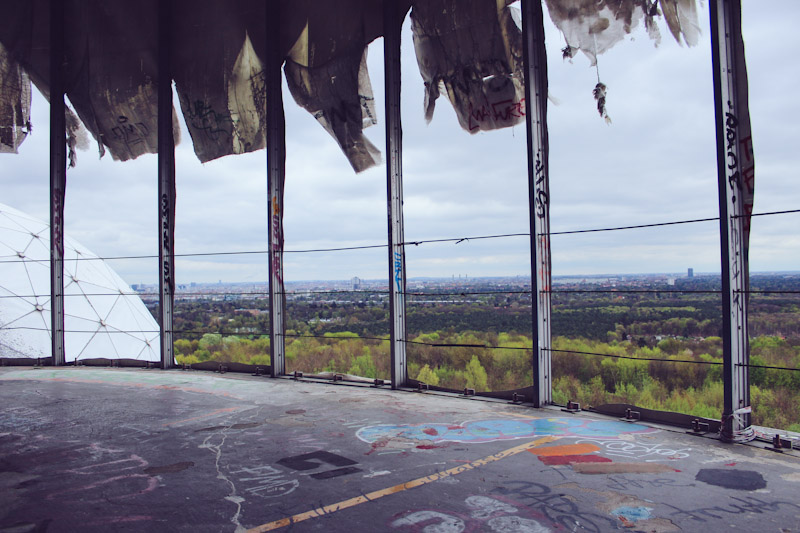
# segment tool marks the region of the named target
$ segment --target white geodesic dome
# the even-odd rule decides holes
[[[97,358],[160,361],[159,326],[140,298],[106,263],[80,244],[65,236],[64,249],[65,362]],[[0,358],[44,358],[51,356],[50,307],[49,224],[0,203]]]

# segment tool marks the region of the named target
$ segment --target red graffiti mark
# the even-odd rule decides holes
[[[565,455],[563,456],[540,456],[539,460],[545,464],[550,466],[565,465],[576,463],[612,463],[611,459],[602,456],[594,455]]]
[[[442,448],[446,448],[449,446],[446,444],[442,445],[426,444],[416,446],[417,450],[418,449],[426,450]]]
[[[434,428],[427,428],[423,430],[424,433],[429,435],[434,436],[438,435],[438,431]]]
[[[388,439],[383,439],[372,443],[370,451],[366,452],[365,455],[370,455],[375,452],[382,448],[385,448],[389,441]]]
[[[525,101],[524,98],[517,102],[511,99],[494,102],[487,102],[477,107],[470,103],[468,109],[469,120],[467,128],[471,131],[480,128],[482,122],[489,120],[496,122],[505,122],[512,121],[516,123],[516,119],[524,118],[526,114]]]

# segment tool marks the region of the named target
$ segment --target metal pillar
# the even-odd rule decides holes
[[[175,149],[172,125],[172,83],[170,59],[171,0],[162,0],[158,5],[158,170],[159,224],[159,263],[160,267],[159,284],[160,335],[161,343],[161,365],[165,370],[174,366],[173,335],[174,281],[174,237],[176,196],[175,183]]]
[[[384,0],[384,49],[387,176],[389,279],[391,366],[392,389],[396,389],[405,385],[407,381],[405,298],[406,279],[404,250],[402,168],[402,131],[400,101],[401,77],[401,65],[400,60],[402,19],[397,0]]]
[[[285,300],[283,278],[283,217],[286,143],[285,138],[285,120],[282,96],[281,73],[283,58],[280,48],[280,3],[276,0],[267,3],[266,24],[267,45],[265,67],[266,99],[266,138],[267,152],[269,208],[269,282],[270,300],[269,306],[271,327],[270,337],[271,375],[276,377],[286,374],[285,359]]]
[[[741,43],[741,8],[738,0],[710,0],[710,11],[716,126],[720,228],[722,298],[723,319],[724,397],[722,435],[731,439],[750,426],[749,349],[747,326],[747,302],[746,298],[747,276],[745,221],[748,215],[743,205],[744,161],[751,158],[744,153],[740,129],[740,119],[749,112],[739,92],[746,89],[743,50]]]
[[[526,112],[531,250],[531,269],[534,358],[533,362],[534,392],[533,404],[537,407],[552,403],[551,332],[551,272],[549,207],[549,151],[547,121],[547,102],[548,84],[543,13],[540,0],[523,0],[522,5]]]
[[[64,96],[65,88],[63,71],[64,57],[64,24],[65,8],[62,0],[50,0],[50,193],[50,260],[51,282],[51,346],[54,366],[65,365],[64,324],[64,285],[63,281],[64,223],[63,219],[66,181],[66,129]]]

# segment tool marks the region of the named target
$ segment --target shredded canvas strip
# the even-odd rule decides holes
[[[381,152],[363,135],[363,128],[377,123],[374,100],[366,64],[366,48],[362,53],[345,55],[319,67],[305,67],[288,59],[284,69],[290,91],[296,102],[312,114],[319,123],[334,137],[356,172],[360,172],[381,162]]]
[[[96,140],[101,156],[108,150],[115,160],[126,160],[157,151],[157,32],[156,0],[144,0],[136,3],[124,2],[110,4],[101,0],[65,0],[65,22],[64,75],[67,96],[79,118]],[[48,98],[50,93],[49,65],[50,57],[49,26],[49,3],[42,0],[26,2],[12,2],[4,8],[4,17],[0,18],[0,40],[26,71],[37,88]],[[173,129],[177,143],[180,135],[177,118],[173,110]]]
[[[18,153],[18,149],[30,131],[31,82],[27,74],[20,66],[7,52],[0,43],[0,153]]]
[[[297,26],[298,15],[305,15],[305,23],[298,28],[299,33],[288,52],[284,70],[289,89],[297,104],[309,111],[337,142],[355,171],[360,172],[381,162],[381,152],[364,136],[363,129],[377,123],[377,115],[366,61],[367,43],[382,32],[382,3],[362,0],[343,0],[335,4],[314,7],[304,2],[298,3],[301,10],[290,16],[291,27]]]
[[[524,80],[522,70],[522,37],[517,12],[507,6],[512,1],[500,0],[421,0],[414,3],[411,14],[414,45],[420,72],[425,83],[425,115],[428,122],[432,119],[437,98],[443,91],[455,109],[460,126],[470,133],[513,126],[524,120]]]
[[[203,9],[197,9],[194,0],[176,0],[173,18],[173,55],[172,70],[180,104],[196,155],[202,163],[228,155],[255,151],[265,147],[264,122],[265,85],[263,67],[247,29],[248,21],[264,21],[264,5],[249,1],[232,4],[226,0],[209,0],[203,3]]]
[[[563,34],[567,44],[564,53],[565,57],[574,57],[580,50],[590,59],[592,65],[596,64],[597,56],[607,51],[638,27],[643,19],[649,35],[658,44],[661,38],[656,21],[657,17],[663,16],[671,33],[677,42],[693,46],[698,43],[700,31],[695,0],[546,0],[549,13],[553,22]]]

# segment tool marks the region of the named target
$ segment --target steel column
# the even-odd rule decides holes
[[[746,255],[745,221],[747,217],[743,202],[743,162],[751,158],[743,152],[739,126],[740,116],[749,112],[740,96],[740,76],[745,76],[744,65],[743,49],[738,44],[741,39],[741,8],[738,0],[710,0],[710,13],[716,126],[720,227],[724,376],[723,437],[733,439],[750,426],[749,351],[747,324],[747,304],[746,293],[748,270]]]
[[[161,350],[161,365],[165,370],[174,366],[173,333],[173,321],[175,276],[174,259],[174,239],[176,192],[175,187],[175,150],[172,119],[173,111],[172,84],[170,57],[171,0],[161,0],[158,4],[158,184],[159,210],[159,263],[160,267],[159,284],[159,307]]]
[[[551,271],[549,205],[549,151],[547,121],[547,103],[548,83],[543,14],[540,0],[523,0],[522,4],[527,140],[527,147],[531,248],[531,273],[534,357],[533,361],[534,393],[533,403],[537,407],[552,403],[551,301]]]
[[[51,283],[51,347],[54,366],[65,365],[63,256],[64,248],[64,207],[66,180],[66,152],[65,87],[63,69],[64,59],[64,28],[65,8],[62,0],[50,0],[50,194],[50,261]]]
[[[402,18],[397,0],[384,0],[384,51],[387,176],[389,280],[391,368],[392,389],[396,389],[405,385],[407,380],[405,289],[406,285],[403,220],[402,155],[402,131],[400,102],[401,76],[401,65],[400,61]]]
[[[267,174],[269,201],[269,290],[271,374],[273,378],[286,374],[285,357],[285,301],[283,277],[283,217],[286,143],[285,136],[285,120],[282,96],[281,70],[284,59],[280,49],[280,4],[278,0],[273,0],[267,3],[266,21],[267,48],[265,56],[266,110]]]

